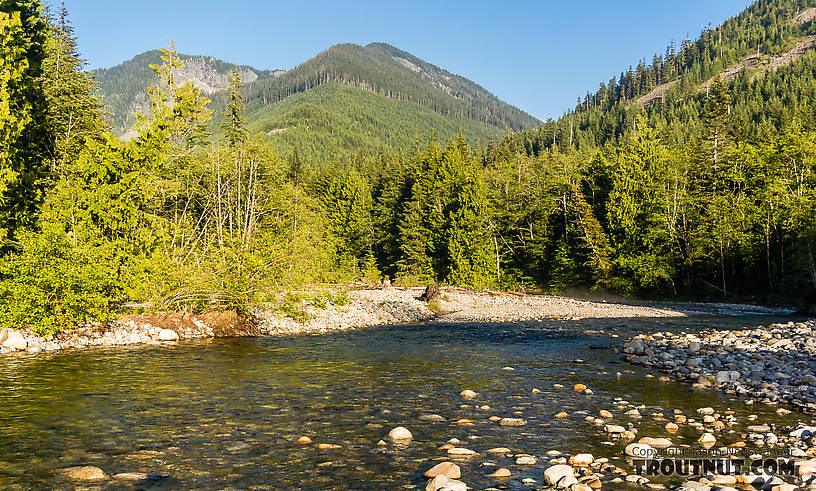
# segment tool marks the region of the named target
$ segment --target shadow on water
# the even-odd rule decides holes
[[[112,479],[92,486],[108,489],[234,488],[281,489],[381,489],[423,484],[421,473],[446,454],[437,447],[453,437],[483,455],[457,462],[463,467],[463,480],[476,489],[498,485],[512,489],[529,488],[520,482],[527,476],[541,482],[542,466],[516,466],[510,458],[483,453],[499,445],[538,456],[543,464],[548,450],[571,452],[589,449],[594,455],[620,459],[621,443],[610,444],[585,417],[608,408],[624,423],[625,404],[616,406],[615,398],[645,407],[641,435],[666,436],[662,426],[676,408],[688,413],[701,406],[733,409],[741,422],[750,411],[779,424],[792,424],[803,415],[778,416],[769,408],[748,408],[739,399],[712,392],[699,392],[677,382],[659,383],[644,369],[623,364],[609,349],[596,349],[640,332],[740,328],[780,319],[756,316],[715,318],[603,319],[487,324],[414,324],[308,336],[204,340],[175,345],[99,349],[3,358],[0,369],[0,487],[40,488],[71,487],[58,469],[81,465],[96,465],[112,475],[123,472],[145,473],[149,478],[132,484]],[[376,443],[394,426],[407,426],[415,436],[410,445],[377,447]],[[527,426],[507,429],[487,420],[493,416],[525,417]],[[499,483],[487,476],[495,467],[481,465],[487,462],[512,469],[514,476]],[[576,382],[588,385],[595,393],[589,397],[570,389]],[[466,387],[480,393],[473,401],[465,401],[457,394]],[[698,434],[681,432],[672,439],[690,444]],[[422,414],[441,414],[445,422],[420,420]],[[302,435],[312,438],[313,445],[298,445],[293,442]],[[319,442],[340,445],[337,449],[318,450]],[[461,419],[472,420],[472,426],[455,423]],[[563,410],[567,418],[554,417]]]

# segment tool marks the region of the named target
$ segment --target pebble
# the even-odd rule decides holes
[[[537,463],[537,459],[535,457],[527,455],[523,455],[516,458],[515,461],[516,465],[534,465]]]
[[[307,436],[300,436],[296,441],[297,444],[306,445],[311,444],[312,442],[311,438]]]
[[[713,446],[716,441],[716,437],[710,433],[704,433],[698,440],[699,443],[704,446],[709,445],[709,446]]]
[[[622,433],[627,430],[623,427],[624,426],[608,424],[604,426],[604,432],[611,434],[618,434]]]
[[[466,399],[472,399],[474,398],[479,394],[469,389],[467,389],[460,392],[460,396]]]
[[[654,448],[662,449],[671,447],[673,444],[671,440],[666,438],[662,438],[642,437],[637,443],[649,445]]]

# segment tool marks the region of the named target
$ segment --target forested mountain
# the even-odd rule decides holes
[[[507,267],[558,289],[591,287],[625,293],[735,299],[756,298],[816,302],[816,53],[814,46],[816,3],[812,0],[759,0],[721,26],[704,28],[697,40],[688,40],[630,68],[580,99],[573,111],[534,130],[519,132],[488,148],[484,159],[495,188],[503,190],[493,199],[499,204],[496,218],[503,242]]]
[[[90,74],[97,82],[102,103],[107,106],[107,119],[112,128],[119,134],[123,134],[132,129],[136,121],[136,113],[148,111],[151,106],[146,93],[148,88],[160,80],[150,66],[162,63],[160,50],[153,50],[138,55],[131,59],[111,68],[94,70]],[[177,76],[181,82],[190,81],[205,94],[212,95],[225,89],[229,72],[234,68],[238,69],[245,84],[272,77],[283,72],[277,71],[258,70],[251,67],[235,65],[210,57],[179,54],[184,66],[177,68]]]
[[[289,297],[281,311],[296,312],[302,300],[280,293],[319,282],[378,281],[386,275],[402,286],[431,283],[555,293],[597,291],[637,297],[778,302],[816,310],[816,52],[812,49],[816,0],[760,0],[732,19],[610,81],[561,118],[528,130],[536,121],[492,97],[481,88],[386,45],[339,45],[285,74],[230,67],[206,58],[191,72],[172,46],[152,61],[152,76],[118,67],[98,74],[104,87],[115,87],[114,74],[134,93],[141,86],[148,105],[132,139],[120,139],[109,132],[64,10],[57,16],[45,15],[38,0],[0,1],[0,66],[0,123],[0,327],[26,325],[46,334],[138,307],[147,310],[240,308]],[[135,106],[108,93],[121,109]]]
[[[251,132],[264,135],[282,156],[291,156],[296,150],[300,157],[311,162],[328,162],[343,156],[370,156],[385,150],[391,151],[411,148],[419,138],[423,144],[432,133],[444,140],[454,136],[461,129],[471,143],[488,144],[491,139],[501,139],[504,132],[494,126],[464,117],[444,116],[427,107],[389,98],[342,83],[329,82],[304,92],[298,93],[267,107],[258,107],[247,114],[248,126]]]
[[[673,41],[663,53],[656,53],[599,85],[598,90],[579,98],[576,107],[557,121],[551,121],[535,131],[518,135],[519,141],[535,153],[556,145],[561,151],[570,148],[584,149],[620,143],[633,128],[637,117],[642,114],[668,138],[677,143],[685,143],[703,136],[702,112],[710,89],[717,77],[727,84],[731,95],[730,114],[734,134],[753,138],[795,121],[811,124],[816,116],[813,107],[816,96],[816,22],[816,3],[811,0],[758,0],[741,13],[727,20],[720,26],[704,28],[697,39],[685,39],[677,46]]]
[[[434,129],[442,139],[455,136],[459,128],[465,129],[469,141],[485,144],[491,136],[501,136],[507,129],[516,130],[536,127],[541,121],[505,103],[472,81],[446,71],[387,44],[374,43],[364,47],[351,44],[334,46],[289,71],[262,71],[247,67],[237,67],[241,74],[249,128],[267,135],[282,155],[289,155],[295,146],[301,146],[300,155],[311,160],[349,154],[372,155],[382,148],[399,149],[411,144],[416,137],[426,138]],[[113,68],[92,72],[99,83],[102,101],[109,107],[111,126],[121,135],[131,136],[136,114],[149,108],[145,90],[158,80],[149,65],[159,62],[160,52],[151,50]],[[218,113],[223,106],[226,75],[234,66],[222,61],[200,56],[179,55],[184,66],[178,70],[180,81],[191,81],[212,100],[211,106]],[[221,116],[215,115],[213,128],[217,129]]]
[[[398,100],[412,102],[445,116],[470,119],[505,129],[519,130],[537,126],[540,121],[526,113],[502,101],[483,88],[468,79],[448,72],[399,49],[384,43],[373,43],[364,47],[352,44],[341,44],[332,47],[275,79],[270,79],[251,85],[247,92],[247,106],[250,111],[259,106],[265,106],[326,83],[343,83]]]

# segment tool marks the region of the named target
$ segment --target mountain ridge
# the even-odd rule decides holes
[[[178,72],[179,79],[192,81],[203,93],[212,99],[211,107],[218,113],[223,106],[223,90],[226,86],[226,75],[234,67],[239,68],[244,86],[243,92],[249,118],[267,119],[266,112],[276,113],[275,106],[293,95],[306,93],[322,85],[340,83],[406,104],[426,108],[420,111],[409,110],[414,116],[421,113],[425,119],[445,127],[455,126],[474,128],[479,136],[498,135],[508,130],[516,131],[536,127],[542,122],[529,114],[503,101],[475,82],[425,61],[407,52],[386,43],[371,43],[365,46],[347,43],[332,46],[289,70],[260,70],[250,66],[238,65],[203,55],[179,55],[184,65]],[[99,81],[102,102],[110,108],[109,122],[116,133],[122,136],[134,125],[136,113],[150,110],[145,90],[157,80],[148,65],[160,62],[159,50],[144,52],[112,68],[95,70],[91,74]],[[399,120],[381,122],[393,126],[391,131],[379,132],[406,134]],[[349,98],[359,101],[367,99],[364,95],[350,96],[347,91],[342,93],[347,103]],[[324,105],[335,103],[323,94],[314,98]],[[387,138],[379,143],[387,146],[392,144]],[[304,103],[317,103],[306,97]],[[441,119],[430,115],[427,110],[437,114]],[[323,107],[331,112],[338,108]],[[263,132],[270,135],[271,127]],[[400,138],[399,143],[404,144],[406,139]]]

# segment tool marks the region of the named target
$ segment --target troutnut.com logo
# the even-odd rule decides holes
[[[647,448],[632,460],[635,473],[642,476],[700,476],[713,474],[720,475],[760,474],[769,475],[797,475],[798,462],[791,458],[790,449],[771,449],[753,450],[733,448],[712,449],[694,448],[675,448],[661,449]]]
[[[775,459],[747,459],[706,458],[702,459],[633,459],[632,464],[636,474],[642,476],[700,476],[713,474],[720,475],[762,474],[769,475],[797,475],[796,461],[792,459],[779,458]]]

